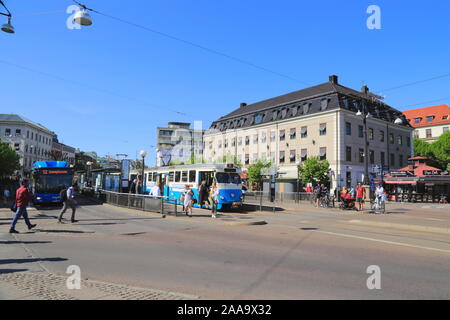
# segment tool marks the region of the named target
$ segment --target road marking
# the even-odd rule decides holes
[[[394,245],[403,246],[422,249],[436,251],[441,252],[450,253],[450,250],[447,250],[435,248],[421,246],[398,242],[383,240],[371,238],[352,235],[339,233],[324,231],[318,230],[313,232],[318,232],[333,235],[345,237],[354,238],[365,240],[378,242],[390,244]]]
[[[403,224],[388,222],[368,221],[354,220],[350,220],[347,222],[351,223],[355,223],[361,225],[365,225],[378,227],[382,227],[402,229],[420,231],[432,233],[437,233],[450,234],[450,230],[449,228],[445,228],[429,226],[418,225],[410,224]]]

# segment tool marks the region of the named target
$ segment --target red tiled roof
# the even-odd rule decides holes
[[[409,121],[409,122],[412,127],[421,127],[433,125],[444,124],[450,124],[450,107],[446,104],[417,109],[402,111],[403,113]],[[434,118],[431,122],[427,122],[426,119],[427,116],[434,116]],[[420,124],[415,123],[414,119],[421,118]],[[444,116],[447,116],[447,119],[443,119]]]

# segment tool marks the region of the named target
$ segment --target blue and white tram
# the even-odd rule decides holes
[[[183,192],[185,185],[188,185],[194,193],[194,197],[197,201],[194,207],[199,207],[199,199],[198,188],[202,181],[205,181],[209,191],[209,189],[215,181],[219,191],[217,210],[228,209],[234,207],[240,207],[242,204],[242,192],[241,169],[233,164],[195,164],[191,165],[181,165],[153,168],[145,171],[146,187],[146,193],[149,194],[152,188],[156,186],[160,188],[162,195],[169,198],[169,202],[177,201],[181,205],[180,197]],[[203,206],[209,206],[208,201]]]

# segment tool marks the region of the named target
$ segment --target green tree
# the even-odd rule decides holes
[[[418,138],[414,138],[414,152],[415,156],[430,157],[430,158],[434,156],[433,155],[431,149],[431,144],[424,141]]]
[[[142,161],[138,160],[137,160],[131,162],[131,168],[134,170],[138,170],[142,169]],[[148,169],[148,166],[146,165],[145,164],[144,169]]]
[[[447,169],[447,168],[450,163],[450,131],[444,133],[435,141],[430,145],[430,149],[433,155],[435,160],[440,168],[443,169]]]
[[[268,168],[272,167],[272,163],[271,161],[263,160],[258,160],[247,167],[247,173],[248,179],[250,183],[256,183],[258,186],[259,191],[261,189],[261,185],[262,179],[261,170],[264,168]]]
[[[13,148],[11,148],[9,144],[2,142],[0,142],[0,177],[3,177],[11,175],[17,170],[21,169],[20,162],[20,157]]]
[[[298,166],[299,176],[300,180],[304,183],[311,183],[314,187],[318,184],[328,184],[330,181],[329,171],[330,169],[329,162],[326,160],[322,161],[317,157],[311,157],[306,160],[300,165]]]
[[[415,156],[421,156],[426,157],[430,159],[429,164],[444,170],[448,169],[450,165],[450,132],[446,132],[441,135],[437,140],[432,143],[428,143],[424,141],[417,138],[414,139],[414,152]]]

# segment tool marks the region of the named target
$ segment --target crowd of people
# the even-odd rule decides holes
[[[194,198],[194,193],[189,185],[185,185],[184,189],[180,197],[180,201],[183,205],[183,210],[187,216],[192,217],[192,208],[195,203],[198,203],[199,207],[203,209],[206,201],[211,209],[212,218],[216,218],[217,212],[217,207],[219,191],[216,183],[214,181],[208,189],[206,181],[202,181],[199,187],[198,192],[198,200]]]

